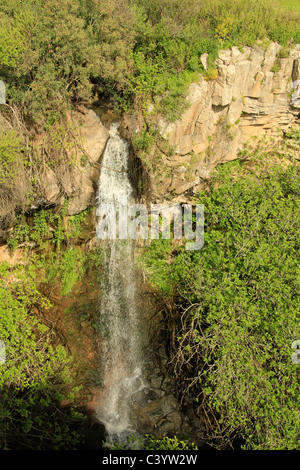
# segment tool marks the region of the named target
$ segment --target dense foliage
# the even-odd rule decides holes
[[[0,263],[0,332],[1,346],[5,345],[5,361],[0,362],[0,448],[19,449],[64,449],[75,448],[79,443],[78,424],[83,417],[76,406],[76,400],[80,393],[84,379],[80,370],[82,366],[75,355],[71,356],[66,345],[62,346],[60,328],[52,321],[51,312],[54,302],[68,295],[81,280],[89,264],[80,250],[74,246],[74,241],[83,235],[88,210],[69,218],[67,226],[63,222],[67,205],[59,212],[53,213],[49,210],[38,211],[31,217],[18,216],[6,244],[14,253],[17,248],[22,261],[14,265]]]
[[[202,53],[208,52],[212,62],[218,48],[224,48],[235,44],[239,46],[252,45],[256,40],[268,38],[285,44],[289,41],[300,42],[297,13],[290,14],[279,9],[277,2],[266,0],[255,1],[233,0],[105,0],[61,0],[48,1],[24,0],[1,0],[0,5],[0,77],[8,84],[8,95],[10,103],[18,103],[27,117],[36,121],[54,120],[71,103],[96,97],[113,96],[116,105],[123,110],[136,103],[146,110],[152,102],[172,120],[176,117],[184,104],[184,91],[197,73],[204,71],[200,58]]]
[[[78,390],[74,385],[74,364],[39,312],[50,308],[49,298],[44,291],[58,284],[60,297],[69,294],[84,272],[84,254],[71,244],[81,233],[85,213],[69,219],[66,229],[64,207],[60,214],[42,210],[26,219],[22,214],[40,194],[42,169],[52,169],[59,182],[65,176],[74,162],[66,150],[70,131],[65,119],[66,111],[77,104],[110,99],[118,113],[132,110],[136,113],[162,115],[173,122],[185,107],[185,93],[190,83],[203,73],[208,80],[216,76],[214,61],[219,49],[233,46],[253,45],[257,40],[276,41],[288,47],[300,42],[299,15],[295,8],[292,13],[280,8],[287,0],[168,0],[0,0],[0,78],[7,86],[7,104],[0,108],[0,229],[11,229],[5,240],[13,251],[21,245],[24,251],[21,266],[0,265],[0,340],[6,344],[6,363],[0,362],[0,448],[68,448],[76,446],[78,437],[71,428],[78,417],[73,407],[66,408],[61,405],[65,399],[71,403]],[[209,195],[198,195],[206,209],[205,248],[199,253],[188,253],[169,243],[159,241],[150,246],[146,257],[149,271],[177,317],[166,311],[176,332],[175,372],[189,379],[188,392],[196,399],[199,412],[207,415],[209,433],[227,444],[236,436],[241,436],[247,448],[296,448],[296,410],[296,366],[290,362],[290,343],[300,337],[296,327],[296,316],[299,308],[299,166],[292,164],[288,168],[259,166],[259,173],[235,164],[220,172]],[[138,134],[134,143],[138,151],[151,147],[156,131],[147,129]],[[182,443],[175,440],[156,441],[148,443],[163,448],[181,448]],[[208,52],[209,68],[205,71],[200,57]],[[242,178],[232,178],[233,171]],[[212,425],[216,416],[218,426]]]
[[[62,400],[71,399],[76,391],[72,383],[70,372],[71,360],[62,346],[54,347],[51,331],[34,313],[34,307],[49,308],[49,302],[38,289],[36,279],[42,280],[33,265],[12,268],[5,264],[0,264],[0,336],[6,347],[6,361],[0,365],[0,448],[4,447],[16,449],[48,449],[73,448],[79,440],[75,432],[71,431],[70,426],[75,423],[78,417],[74,411],[61,408]]]
[[[205,243],[202,251],[188,251],[168,240],[153,241],[146,251],[148,277],[163,295],[166,326],[175,336],[172,361],[176,374],[187,384],[184,394],[186,398],[190,395],[197,404],[197,410],[206,423],[212,444],[224,448],[236,443],[237,437],[246,449],[296,449],[298,445],[299,413],[299,395],[298,390],[299,368],[292,360],[292,342],[299,338],[300,283],[299,266],[300,169],[298,163],[290,161],[288,165],[274,165],[264,156],[256,155],[245,163],[237,162],[221,167],[213,179],[210,192],[199,195],[195,202],[205,204]]]
[[[216,78],[217,69],[214,63],[219,49],[236,45],[241,48],[259,40],[268,41],[273,40],[285,45],[287,51],[293,43],[300,42],[299,12],[280,8],[280,3],[268,0],[255,1],[233,0],[75,0],[0,0],[0,79],[5,82],[7,89],[7,105],[1,107],[0,160],[1,177],[0,196],[0,230],[11,223],[15,212],[24,209],[34,196],[41,199],[43,192],[43,171],[50,167],[60,183],[71,172],[72,160],[66,149],[74,137],[65,119],[67,110],[81,103],[109,100],[118,112],[132,111],[150,121],[161,114],[171,121],[178,118],[187,105],[185,95],[189,85],[203,73],[207,79]],[[134,144],[136,150],[142,152],[156,141],[155,130],[148,125],[138,131]],[[204,69],[201,59],[203,52],[208,54],[208,70]]]

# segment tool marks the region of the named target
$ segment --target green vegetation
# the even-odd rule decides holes
[[[184,246],[174,245],[168,240],[155,240],[146,248],[143,259],[149,279],[161,295],[160,307],[165,313],[165,329],[169,330],[170,346],[173,350],[172,361],[176,375],[185,385],[184,397],[193,399],[198,413],[206,423],[211,445],[221,449],[240,444],[246,449],[296,449],[298,445],[299,413],[299,396],[298,389],[299,371],[291,359],[293,341],[299,337],[299,317],[300,299],[299,268],[300,164],[292,159],[287,164],[283,158],[282,165],[273,165],[271,154],[260,151],[253,155],[245,155],[245,160],[221,166],[211,182],[209,193],[200,193],[195,202],[205,204],[205,244],[201,251],[185,251]]]
[[[299,13],[273,0],[170,0],[55,0],[51,1],[23,0],[0,0],[0,77],[7,85],[7,105],[1,108],[5,121],[5,137],[0,134],[0,147],[10,145],[14,149],[6,163],[1,152],[0,167],[6,166],[1,178],[5,178],[5,190],[0,189],[0,223],[4,228],[12,222],[14,211],[23,209],[32,195],[39,196],[43,189],[41,170],[50,167],[60,181],[75,162],[67,152],[75,137],[66,122],[66,111],[82,103],[110,100],[118,113],[129,111],[136,113],[149,123],[161,114],[170,121],[176,120],[186,107],[185,96],[189,85],[203,74],[208,80],[217,78],[217,70],[214,64],[219,49],[234,46],[252,45],[259,40],[279,41],[287,50],[295,43],[300,43]],[[136,146],[150,145],[153,140],[153,129],[143,129],[137,134]],[[208,53],[208,70],[204,69],[201,59],[202,53]],[[13,160],[18,162],[13,170],[7,166]],[[21,184],[13,185],[17,173],[22,174],[18,179]],[[30,126],[34,131],[28,139],[27,130]],[[42,136],[38,146],[33,136]]]
[[[134,149],[148,169],[163,171],[159,154],[150,154],[158,137],[156,127],[149,124],[160,116],[174,122],[186,108],[185,95],[189,85],[203,74],[208,81],[217,78],[215,60],[219,50],[235,45],[240,48],[260,41],[277,41],[284,46],[278,57],[287,57],[294,43],[300,43],[300,6],[297,0],[0,0],[0,79],[7,84],[7,104],[0,107],[0,235],[11,250],[22,249],[22,262],[18,265],[0,264],[0,339],[6,343],[6,364],[0,363],[0,448],[33,449],[68,449],[78,446],[76,397],[80,391],[76,380],[77,366],[46,315],[52,308],[53,291],[57,296],[56,303],[70,295],[84,277],[91,263],[100,263],[99,253],[86,255],[77,240],[86,242],[84,231],[87,212],[66,218],[66,205],[59,211],[50,209],[31,211],[29,206],[43,194],[42,171],[51,169],[60,185],[77,162],[75,155],[70,155],[74,137],[66,118],[67,111],[81,104],[110,100],[118,113],[134,112],[145,123],[133,140]],[[210,443],[219,448],[231,447],[239,440],[246,449],[296,449],[298,420],[297,366],[291,362],[291,342],[299,337],[297,315],[299,311],[299,164],[293,160],[293,150],[299,150],[299,131],[291,130],[285,146],[274,153],[290,158],[287,166],[270,164],[267,156],[242,154],[247,162],[224,165],[215,176],[208,193],[199,194],[195,202],[204,203],[206,212],[205,245],[201,252],[187,252],[168,241],[156,240],[143,253],[148,276],[161,298],[177,377],[185,383],[184,398],[192,397],[197,412],[206,424]],[[175,438],[156,439],[148,435],[147,449],[185,449],[188,444]],[[204,70],[200,57],[208,52],[208,71]],[[228,124],[223,122],[224,129],[230,135]],[[171,148],[163,148],[164,153],[173,153]],[[88,317],[84,307],[81,316]]]
[[[160,439],[154,438],[156,437],[150,434],[146,434],[143,438],[135,439],[137,438],[133,435],[129,438],[127,446],[118,444],[112,445],[111,450],[124,450],[129,447],[132,450],[138,449],[141,450],[171,450],[180,451],[198,450],[197,446],[193,443],[191,444],[185,440],[180,440],[175,436],[171,438],[166,436]]]
[[[144,449],[149,450],[181,450],[185,451],[194,450],[198,450],[194,443],[190,444],[184,440],[179,440],[176,436],[172,438],[168,437],[167,436],[161,439],[157,439],[152,435],[146,434],[146,441],[144,445]]]
[[[17,449],[47,449],[74,448],[78,440],[78,435],[70,429],[80,416],[72,409],[63,409],[61,405],[63,400],[72,401],[78,391],[72,382],[70,371],[72,363],[65,350],[61,345],[54,346],[51,331],[34,313],[35,308],[47,309],[50,305],[48,299],[43,296],[38,288],[38,283],[45,281],[33,264],[13,268],[3,263],[0,267],[0,336],[6,347],[6,364],[0,364],[0,447],[5,447]]]
[[[213,60],[219,47],[251,45],[257,40],[268,37],[283,44],[293,41],[300,42],[299,20],[296,9],[280,8],[280,4],[269,0],[251,1],[237,0],[132,0],[107,0],[103,2],[92,0],[85,2],[78,0],[48,1],[38,2],[34,0],[13,1],[1,0],[0,52],[1,78],[7,83],[9,101],[20,105],[25,116],[35,121],[44,122],[56,112],[56,118],[72,104],[98,97],[113,96],[116,106],[122,110],[134,105],[140,105],[145,112],[151,103],[171,120],[176,118],[184,105],[184,93],[188,84],[204,71],[200,59],[202,53],[208,52]]]
[[[300,5],[298,1],[296,0],[279,0],[279,5],[287,11],[291,11],[291,12],[295,11],[296,12],[300,12]]]
[[[5,447],[16,449],[60,449],[76,448],[80,441],[76,428],[82,416],[76,409],[74,400],[80,392],[78,371],[79,366],[56,338],[58,332],[51,321],[47,320],[49,311],[53,306],[51,292],[56,291],[61,300],[72,291],[84,275],[85,270],[83,253],[72,244],[74,240],[82,235],[88,210],[70,218],[64,225],[66,205],[60,213],[54,213],[49,210],[43,210],[30,217],[18,216],[7,243],[12,250],[22,246],[22,262],[13,267],[5,263],[0,264],[0,337],[6,346],[6,363],[0,365],[0,448]],[[64,402],[69,405],[63,407]]]
[[[59,278],[61,295],[67,295],[81,278],[83,271],[84,256],[78,247],[75,247],[73,241],[79,238],[85,225],[85,219],[89,211],[87,210],[83,211],[77,215],[69,217],[67,223],[65,214],[67,207],[66,203],[62,210],[55,214],[48,210],[42,210],[34,214],[30,225],[22,214],[17,217],[13,230],[8,238],[7,245],[13,250],[22,245],[29,246],[30,257],[35,259],[34,252],[40,253],[35,261],[36,265],[41,271],[45,273],[48,285],[55,283]]]

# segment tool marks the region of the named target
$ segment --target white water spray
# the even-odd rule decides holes
[[[104,250],[104,268],[101,289],[102,295],[100,309],[100,317],[102,333],[102,349],[103,391],[97,413],[100,420],[104,423],[108,436],[108,440],[122,442],[133,431],[130,420],[130,407],[132,394],[141,387],[141,371],[142,367],[140,361],[138,315],[136,304],[136,289],[134,275],[134,251],[133,240],[111,240],[103,242]],[[117,211],[120,198],[126,199],[129,203],[133,198],[133,190],[128,175],[128,143],[118,135],[118,123],[112,123],[110,131],[110,136],[103,157],[97,198],[98,202],[98,217],[101,204],[113,204]],[[96,232],[100,239],[99,230]]]

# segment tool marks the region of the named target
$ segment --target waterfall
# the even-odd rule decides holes
[[[104,251],[104,267],[101,282],[100,322],[102,343],[102,358],[103,390],[97,412],[98,417],[105,426],[108,436],[108,441],[124,442],[126,436],[132,434],[133,429],[130,420],[131,395],[140,388],[142,383],[141,376],[142,369],[139,339],[139,318],[136,303],[136,290],[134,272],[134,245],[132,240],[124,240],[116,239],[103,241]],[[129,203],[133,200],[133,189],[128,176],[128,143],[118,135],[118,123],[112,123],[110,129],[110,136],[103,157],[97,197],[97,217],[101,217],[100,204],[110,204],[117,210],[121,197]],[[99,220],[96,229],[98,238],[101,238]]]

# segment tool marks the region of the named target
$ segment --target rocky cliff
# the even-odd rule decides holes
[[[180,119],[173,123],[167,122],[163,117],[158,118],[156,124],[161,137],[174,149],[170,155],[162,153],[161,170],[156,173],[152,197],[157,200],[172,199],[181,202],[187,201],[189,195],[193,194],[203,187],[203,182],[208,178],[216,165],[238,158],[246,143],[250,142],[253,147],[256,140],[266,137],[281,139],[284,131],[288,128],[300,126],[300,45],[294,45],[291,49],[284,48],[276,43],[272,43],[267,47],[258,46],[246,47],[242,51],[235,46],[230,50],[220,51],[216,65],[217,69],[216,78],[208,80],[206,76],[201,76],[198,82],[190,85],[187,99],[189,106]],[[141,125],[136,119],[128,118],[126,123],[127,135],[134,135]],[[202,57],[203,66],[207,68],[207,57],[204,53]],[[164,148],[160,143],[160,151]]]
[[[152,153],[152,157],[159,151],[160,157],[155,174],[149,175],[152,180],[151,199],[156,201],[171,200],[184,203],[202,187],[216,165],[238,158],[247,143],[254,147],[259,139],[265,137],[280,140],[286,129],[300,126],[300,45],[284,48],[276,43],[271,43],[266,46],[243,47],[243,51],[236,47],[219,51],[214,78],[202,74],[197,82],[191,83],[187,96],[187,108],[180,119],[172,123],[160,116],[150,114],[145,118],[139,118],[130,114],[124,117],[123,126],[123,135],[131,142],[147,120],[156,126],[161,138]],[[73,170],[73,181],[63,189],[69,200],[68,214],[75,214],[93,204],[99,173],[99,167],[108,136],[107,115],[101,119],[92,109],[81,108],[68,114],[68,122],[78,130],[77,135],[81,143],[79,151],[86,157],[85,166]],[[45,174],[45,198],[49,203],[60,204],[61,189],[52,172],[48,170]],[[208,68],[207,54],[203,54],[201,58],[204,68]],[[164,153],[165,143],[174,150]]]

